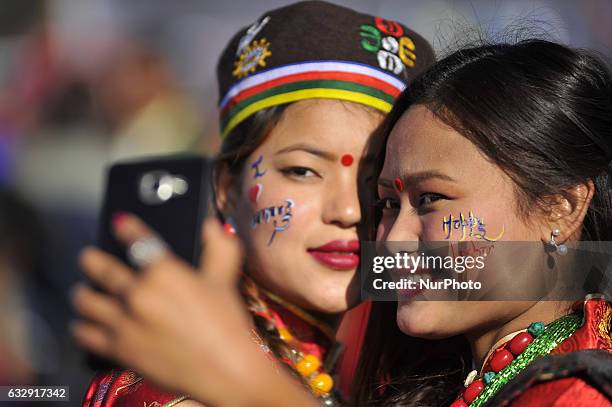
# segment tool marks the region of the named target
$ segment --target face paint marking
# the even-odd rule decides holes
[[[404,190],[404,185],[402,180],[398,177],[394,180],[394,184],[395,186],[397,191],[399,192],[403,192]]]
[[[249,191],[248,196],[249,194],[249,200],[253,203],[257,203],[260,197],[263,190],[263,185],[258,183],[250,188]]]
[[[281,220],[283,223],[279,225],[278,221],[276,220],[273,221],[274,226],[274,230],[272,234],[268,243],[268,247],[272,244],[277,232],[281,232],[289,228],[292,215],[291,209],[294,204],[292,200],[287,200],[287,212],[283,216]]]
[[[251,165],[251,169],[255,170],[254,178],[262,177],[268,171],[266,170],[262,172],[261,172],[259,168],[263,160],[263,155],[260,155],[258,159],[254,162]]]
[[[490,238],[486,236],[487,232],[483,217],[482,219],[474,215],[472,211],[469,211],[466,218],[461,211],[458,217],[454,217],[450,213],[448,218],[445,216],[442,221],[443,231],[447,233],[445,239],[448,240],[452,237],[452,233],[453,229],[457,230],[461,229],[461,237],[460,241],[464,241],[468,237],[475,237],[476,239],[480,239],[491,242],[499,240],[505,234],[505,226],[503,225],[500,233],[494,238]],[[474,233],[474,227],[477,227],[476,233]]]
[[[287,199],[285,205],[275,206],[265,208],[257,212],[254,216],[251,222],[251,226],[254,230],[260,223],[270,223],[272,220],[274,228],[273,232],[268,242],[268,247],[272,244],[277,232],[281,232],[289,228],[292,215],[291,209],[295,206],[293,199]]]
[[[346,154],[341,157],[341,161],[342,165],[349,167],[354,161],[354,159],[352,155],[350,154]]]

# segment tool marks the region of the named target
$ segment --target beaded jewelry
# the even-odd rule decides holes
[[[515,377],[530,363],[538,357],[549,353],[576,331],[581,323],[581,318],[574,313],[563,317],[546,326],[541,322],[532,323],[526,331],[518,334],[509,342],[507,347],[499,348],[492,354],[489,364],[491,370],[484,372],[481,378],[472,377],[472,381],[466,380],[466,387],[461,396],[451,404],[451,407],[479,407],[484,405],[506,384]]]

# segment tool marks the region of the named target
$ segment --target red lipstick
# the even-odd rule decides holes
[[[360,242],[357,240],[333,240],[317,248],[309,249],[308,251],[317,261],[326,266],[335,270],[350,270],[354,269],[358,266],[360,257],[359,255],[360,247]]]

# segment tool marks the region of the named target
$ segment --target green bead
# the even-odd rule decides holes
[[[541,322],[535,322],[531,324],[530,325],[527,330],[528,333],[535,337],[539,336],[544,330],[545,329],[545,325]]]
[[[487,372],[485,372],[483,378],[486,385],[490,384],[490,383],[493,379],[495,377],[495,373],[491,371]]]

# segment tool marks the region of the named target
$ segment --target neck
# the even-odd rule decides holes
[[[541,322],[547,324],[555,320],[568,313],[571,306],[571,302],[565,301],[538,301],[529,305],[527,309],[508,321],[500,323],[493,328],[478,331],[474,331],[466,335],[471,347],[474,362],[477,369],[484,364],[486,356],[494,345],[502,338],[514,332],[520,331],[527,328],[533,322]]]
[[[264,295],[275,304],[283,308],[307,324],[320,331],[327,337],[330,342],[335,342],[335,334],[340,322],[340,315],[334,315],[314,312],[305,310],[298,306],[267,290],[260,288]]]
[[[318,312],[313,312],[307,311],[311,315],[318,320],[324,323],[332,329],[335,334],[338,329],[342,319],[342,314],[329,314]]]

